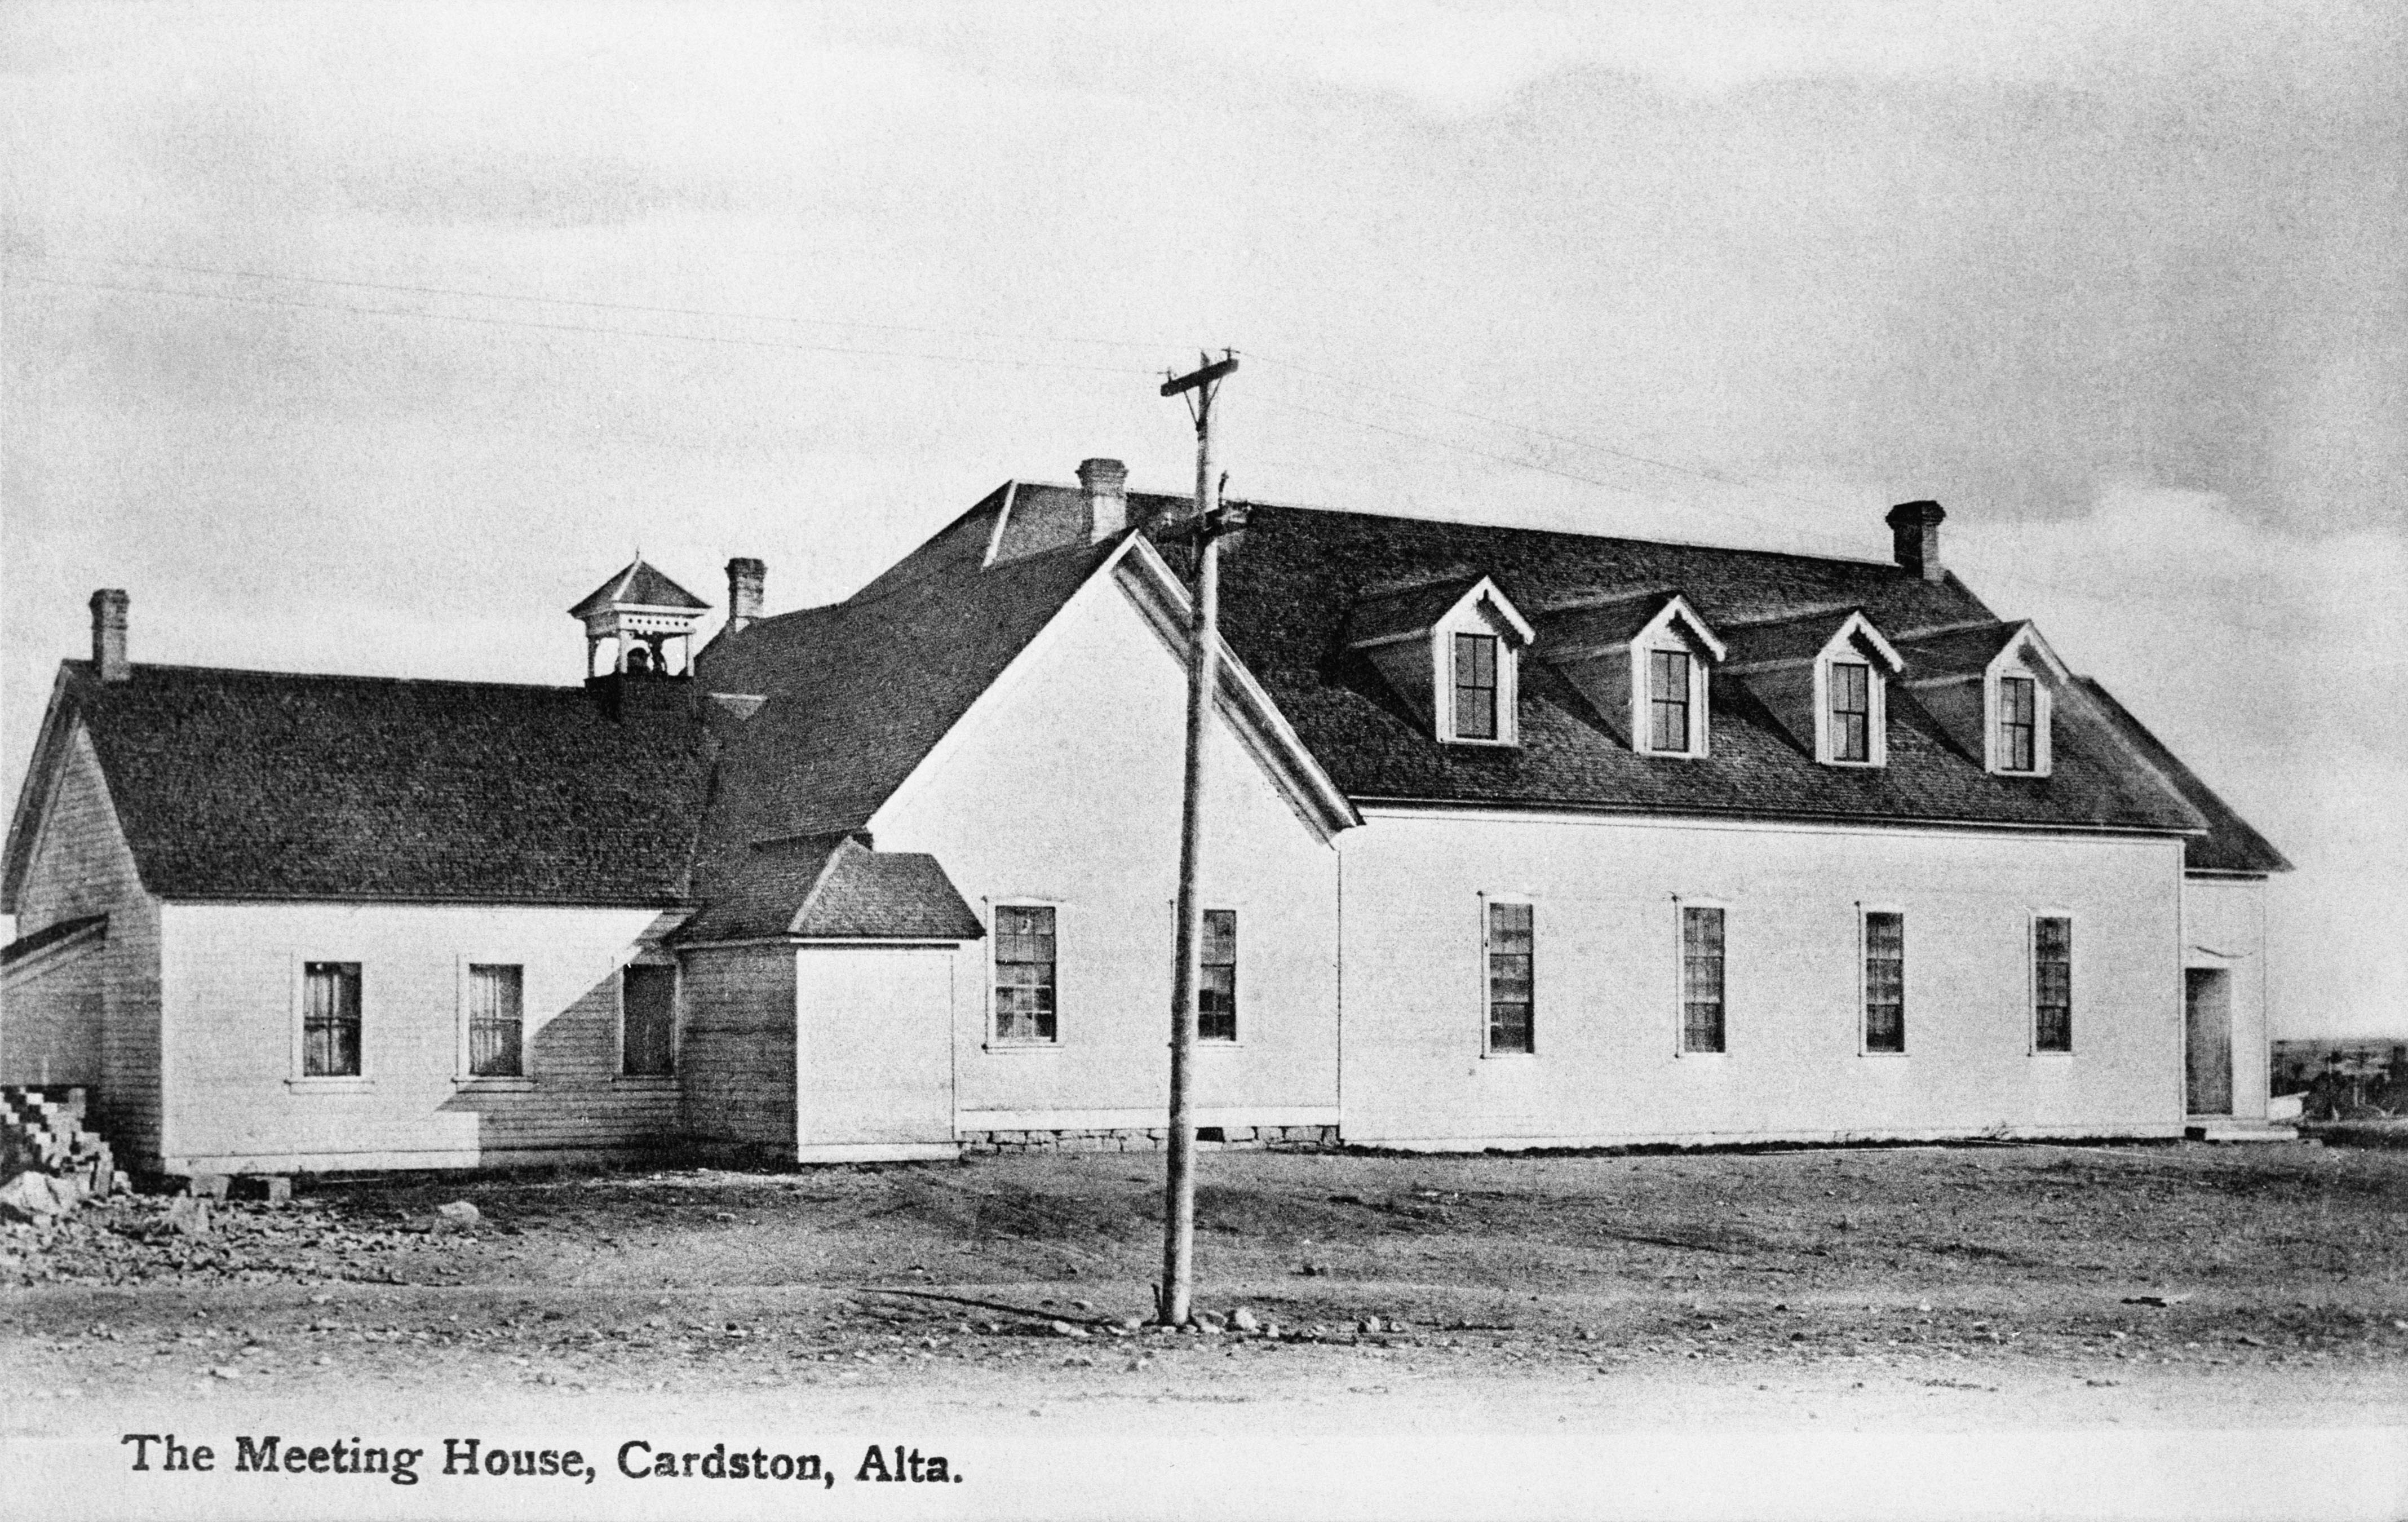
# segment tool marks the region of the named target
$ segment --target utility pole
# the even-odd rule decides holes
[[[1219,538],[1242,524],[1242,509],[1233,524],[1216,502],[1211,447],[1211,405],[1220,380],[1239,367],[1233,351],[1217,363],[1201,353],[1197,371],[1165,380],[1162,395],[1186,395],[1197,438],[1194,518],[1190,526],[1196,548],[1196,579],[1190,634],[1184,767],[1172,1020],[1165,1218],[1164,1275],[1156,1312],[1162,1325],[1186,1326],[1192,1312],[1195,1165],[1191,1069],[1197,1030],[1202,916],[1198,887],[1204,746],[1216,680]]]

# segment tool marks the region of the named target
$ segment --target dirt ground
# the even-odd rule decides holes
[[[1199,1309],[1251,1314],[1257,1330],[1175,1334],[1142,1327],[1159,1265],[1159,1156],[1097,1154],[768,1173],[698,1170],[307,1184],[291,1205],[222,1204],[206,1237],[164,1233],[155,1197],[87,1209],[63,1228],[9,1228],[0,1261],[0,1361],[16,1421],[72,1420],[76,1407],[149,1395],[307,1398],[518,1388],[532,1396],[864,1390],[1019,1407],[1090,1398],[1241,1402],[1294,1389],[1384,1393],[1411,1385],[1441,1401],[1497,1379],[1589,1389],[1590,1404],[1634,1391],[1634,1419],[1702,1389],[1775,1395],[1767,1414],[1795,1421],[1794,1391],[1942,1395],[1944,1420],[1977,1421],[2032,1399],[2109,1418],[2190,1401],[2203,1384],[2258,1400],[2274,1422],[2408,1406],[2408,1153],[2299,1145],[1981,1146],[1609,1156],[1433,1157],[1226,1152],[1204,1156],[1198,1211]],[[470,1201],[482,1219],[466,1230],[427,1229],[437,1205]]]

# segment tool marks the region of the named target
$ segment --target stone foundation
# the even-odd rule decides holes
[[[974,1156],[1040,1152],[1149,1152],[1165,1150],[1168,1127],[1140,1127],[968,1131],[960,1134],[964,1153]],[[1199,1127],[1197,1146],[1202,1151],[1240,1150],[1319,1150],[1340,1145],[1338,1126],[1268,1126],[1264,1127]]]

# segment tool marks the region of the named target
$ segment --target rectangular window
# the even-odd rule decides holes
[[[1052,1042],[1056,1039],[1055,909],[1046,906],[999,906],[996,911],[995,940],[996,943],[995,1038],[999,1041]]]
[[[1870,668],[1862,663],[1833,662],[1829,668],[1830,739],[1832,758],[1839,761],[1862,762],[1870,760]]]
[[[1863,916],[1864,980],[1864,1050],[1872,1053],[1904,1053],[1903,1012],[1903,914],[1892,912],[1867,912]]]
[[[1686,752],[1690,747],[1690,657],[1684,651],[1649,651],[1650,748],[1661,752]]]
[[[668,965],[629,964],[623,970],[623,1074],[629,1076],[666,1076],[674,1072],[676,968]]]
[[[1721,908],[1685,907],[1682,913],[1683,945],[1683,1052],[1696,1054],[1713,1054],[1725,1051],[1724,1005],[1724,948],[1725,912]]]
[[[1198,988],[1198,1040],[1233,1042],[1237,1040],[1237,914],[1233,910],[1208,910],[1203,912],[1200,978]]]
[[[2036,769],[2036,682],[2029,677],[2005,677],[2000,682],[2000,725],[1999,745],[2000,766],[2002,770],[2028,772]]]
[[[2071,1052],[2071,920],[2062,917],[2042,917],[2035,919],[2033,939],[2035,1018],[2035,1047],[2040,1052]]]
[[[359,963],[308,962],[305,966],[303,1075],[308,1077],[361,1076],[361,967]]]
[[[1492,1053],[1529,1053],[1533,1051],[1533,940],[1532,906],[1527,903],[1490,903],[1487,907],[1488,1050]]]
[[[468,1071],[475,1076],[523,1076],[523,969],[514,965],[472,965],[468,969]]]
[[[1491,739],[1498,738],[1498,639],[1493,636],[1457,634],[1454,639],[1454,734],[1460,739]]]

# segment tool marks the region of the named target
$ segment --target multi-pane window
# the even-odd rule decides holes
[[[468,970],[468,1073],[477,1076],[523,1076],[523,969],[514,965],[471,965]]]
[[[1198,1040],[1234,1042],[1237,1038],[1237,917],[1235,910],[1208,910],[1203,912],[1200,975],[1198,989]]]
[[[2005,677],[2000,682],[1999,765],[2001,770],[2027,772],[2037,769],[2037,699],[2035,680],[2028,677]]]
[[[1829,668],[1829,738],[1832,760],[1851,762],[1870,761],[1871,754],[1871,690],[1870,667],[1860,662],[1833,662]]]
[[[2033,934],[2035,1023],[2035,1048],[2043,1052],[2071,1052],[2071,921],[2065,917],[2036,917]]]
[[[623,969],[622,1016],[623,1074],[629,1076],[666,1076],[674,1072],[676,969],[672,965],[631,964]]]
[[[1689,749],[1691,657],[1684,651],[1653,650],[1648,653],[1649,676],[1650,749],[1660,752],[1684,752]]]
[[[359,963],[312,962],[305,963],[302,1075],[311,1077],[361,1076],[361,968]]]
[[[1903,986],[1904,945],[1902,913],[1892,912],[1866,912],[1863,916],[1863,947],[1864,1050],[1870,1053],[1901,1053],[1905,1051]]]
[[[1056,1038],[1055,910],[1049,906],[999,906],[995,912],[995,1038],[1002,1041],[1054,1041]]]
[[[1487,905],[1486,971],[1488,985],[1488,1050],[1492,1053],[1529,1053],[1533,1051],[1533,942],[1532,906],[1527,903],[1492,902]]]
[[[1683,999],[1682,1051],[1694,1054],[1722,1053],[1725,1049],[1724,950],[1725,911],[1714,907],[1684,907],[1682,912]]]
[[[1498,682],[1497,637],[1486,635],[1457,634],[1454,638],[1453,686],[1454,690],[1454,734],[1457,739],[1492,739],[1498,738]]]

